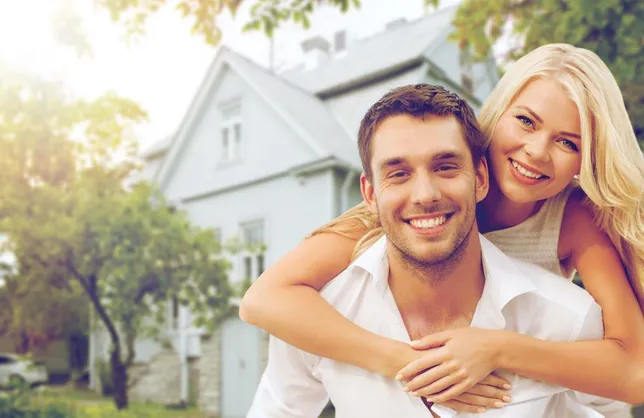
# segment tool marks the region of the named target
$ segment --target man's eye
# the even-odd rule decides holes
[[[406,176],[406,173],[402,171],[395,171],[397,172],[390,173],[388,177],[391,178],[400,178]]]
[[[436,168],[437,171],[447,171],[456,169],[457,168],[453,165],[441,165]]]

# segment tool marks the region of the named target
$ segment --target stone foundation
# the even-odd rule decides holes
[[[220,329],[216,329],[212,335],[202,337],[201,344],[201,355],[197,362],[197,366],[199,372],[198,408],[210,418],[215,418],[219,416],[221,412],[221,395],[220,354],[221,334]]]

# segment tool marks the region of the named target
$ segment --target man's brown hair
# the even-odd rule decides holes
[[[371,142],[373,135],[379,124],[389,117],[399,115],[409,115],[422,120],[428,115],[445,116],[454,115],[459,122],[464,137],[469,146],[476,167],[485,154],[485,141],[473,111],[467,103],[457,95],[439,86],[427,84],[417,84],[397,88],[386,94],[367,111],[361,122],[358,137],[358,149],[365,174],[368,179],[372,181],[371,158]]]

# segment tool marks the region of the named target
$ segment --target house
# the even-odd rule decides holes
[[[494,62],[471,64],[466,53],[448,39],[454,7],[411,21],[394,20],[383,32],[361,40],[352,39],[346,31],[336,33],[332,41],[316,36],[303,41],[304,62],[300,67],[280,74],[273,73],[224,46],[219,50],[182,122],[172,137],[158,143],[144,154],[147,164],[143,174],[157,183],[169,199],[186,211],[196,224],[214,228],[221,239],[239,236],[246,244],[265,243],[266,251],[240,254],[232,258],[231,281],[239,283],[246,278],[254,278],[296,245],[308,233],[362,200],[359,187],[360,164],[355,138],[361,118],[370,105],[393,87],[422,82],[440,84],[460,93],[476,110],[498,80]],[[190,313],[181,308],[173,307],[165,334],[169,341],[165,344],[143,339],[137,343],[137,360],[145,370],[132,390],[133,398],[176,401],[193,393],[202,409],[226,418],[244,417],[251,402],[266,360],[267,335],[235,317],[226,320],[212,336],[191,326]],[[95,333],[91,340],[93,359],[106,352],[107,339]]]

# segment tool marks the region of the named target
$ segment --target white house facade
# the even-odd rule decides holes
[[[231,282],[238,283],[247,278],[253,279],[292,248],[311,231],[361,201],[359,186],[360,163],[356,143],[359,122],[370,105],[394,87],[416,83],[440,84],[461,94],[476,110],[498,80],[493,62],[470,64],[456,44],[448,41],[454,9],[449,8],[410,22],[396,20],[380,34],[351,42],[344,32],[339,32],[331,42],[316,36],[303,42],[305,61],[303,66],[277,75],[228,48],[220,49],[182,122],[173,136],[145,151],[146,166],[142,175],[158,184],[169,200],[186,211],[195,224],[214,228],[222,240],[237,236],[247,243],[264,242],[266,249],[260,253],[243,253],[232,257]],[[165,335],[168,343],[142,339],[137,344],[138,381],[131,391],[133,398],[173,402],[192,398],[202,409],[222,418],[240,418],[246,414],[266,361],[266,334],[236,318],[228,318],[212,336],[191,326],[190,312],[170,306],[170,317]],[[109,347],[106,336],[97,332],[91,336],[91,359],[101,358]]]

